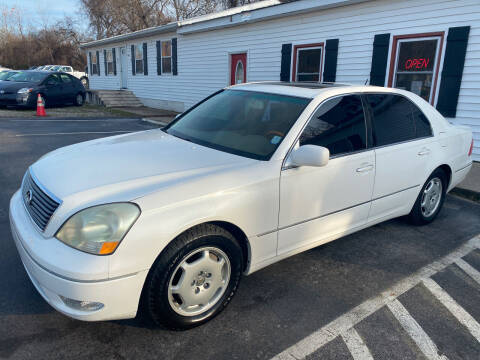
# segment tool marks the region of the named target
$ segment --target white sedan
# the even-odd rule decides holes
[[[227,88],[212,95],[178,117],[165,128],[99,139],[62,148],[45,155],[27,170],[20,189],[11,199],[10,214],[12,233],[25,268],[39,293],[57,310],[73,318],[91,321],[135,317],[140,310],[156,323],[172,328],[185,329],[204,323],[216,315],[228,304],[238,287],[242,274],[249,274],[277,261],[389,219],[406,215],[416,225],[428,224],[438,215],[448,191],[465,178],[472,165],[472,133],[467,129],[451,125],[431,106],[419,97],[406,91],[376,87],[283,83],[251,83]]]

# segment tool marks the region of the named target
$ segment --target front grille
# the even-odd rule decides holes
[[[29,171],[28,170],[23,180],[22,191],[22,197],[27,210],[33,220],[42,231],[44,231],[51,217],[60,204],[44,192],[33,179]]]

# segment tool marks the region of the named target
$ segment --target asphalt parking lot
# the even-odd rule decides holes
[[[150,129],[155,126],[134,119],[50,120],[28,120],[0,119],[0,358],[23,359],[139,359],[155,358],[160,359],[312,359],[478,359],[480,352],[480,238],[475,238],[480,232],[480,205],[449,195],[436,222],[424,227],[413,227],[401,219],[392,220],[280,262],[244,278],[237,294],[227,309],[210,323],[186,332],[176,332],[149,328],[137,319],[96,323],[86,323],[70,319],[56,312],[38,294],[24,270],[10,234],[8,218],[8,203],[28,166],[46,152],[69,144],[126,132]]]

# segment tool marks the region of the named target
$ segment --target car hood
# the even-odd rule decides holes
[[[38,86],[38,84],[31,82],[25,82],[5,81],[0,81],[0,90],[4,90],[6,94],[7,93],[16,92],[20,89],[23,88],[32,88]]]
[[[161,187],[212,173],[259,162],[258,161],[200,146],[165,133],[159,129],[151,130],[95,140],[64,147],[47,154],[31,166],[31,171],[41,186],[60,199],[74,198],[76,203],[81,202],[122,201],[131,200],[152,192]]]

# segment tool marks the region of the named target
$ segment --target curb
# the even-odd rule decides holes
[[[157,125],[163,127],[167,125],[169,124],[166,122],[165,122],[150,118],[141,118],[142,121]]]
[[[451,194],[456,195],[460,197],[465,198],[472,201],[480,203],[480,193],[475,191],[457,187],[450,191]]]

